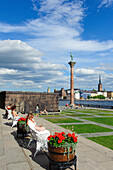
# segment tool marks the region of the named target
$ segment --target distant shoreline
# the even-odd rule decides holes
[[[74,101],[113,101],[113,99],[74,99]],[[70,101],[67,99],[59,99],[59,101]]]
[[[74,100],[74,103],[77,105],[83,105],[85,107],[89,107],[102,108],[113,109],[113,100],[107,100],[103,99],[105,100]],[[69,104],[70,104],[70,100],[63,99],[59,99],[59,106],[65,106],[67,102]]]

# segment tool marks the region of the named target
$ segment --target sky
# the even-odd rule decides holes
[[[76,62],[74,69],[74,88],[85,89],[87,90],[98,89],[99,77],[99,73],[101,76],[101,80],[103,87],[106,91],[113,91],[113,0],[23,0],[9,0],[0,0],[0,90],[19,91],[29,91],[46,92],[49,86],[51,92],[53,92],[55,88],[59,90],[60,88],[69,89],[70,87],[70,67],[68,63],[71,60],[70,51],[75,58],[72,60]]]

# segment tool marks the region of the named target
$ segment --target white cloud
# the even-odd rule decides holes
[[[69,59],[69,55],[67,55],[70,51],[83,52],[86,54],[81,57],[79,54],[78,60],[81,62],[87,63],[87,65],[92,62],[97,61],[98,58],[94,59],[94,54],[99,51],[98,57],[103,58],[109,55],[109,51],[113,51],[113,41],[111,40],[106,41],[92,40],[83,40],[81,37],[81,33],[84,32],[82,22],[85,16],[85,9],[83,3],[85,1],[79,0],[68,1],[60,0],[32,0],[34,9],[37,13],[40,18],[32,20],[28,20],[20,25],[13,25],[5,23],[0,23],[0,32],[4,34],[13,35],[13,33],[18,33],[15,35],[24,38],[22,39],[28,43],[18,40],[10,40],[0,41],[0,66],[1,70],[0,72],[1,80],[5,87],[9,87],[27,90],[33,89],[36,90],[39,88],[44,90],[44,88],[49,86],[53,88],[59,88],[63,87],[65,88],[69,88],[70,77],[65,75],[67,70],[69,73],[69,69],[63,64],[52,64],[55,63],[66,63]],[[103,72],[107,70],[112,71],[112,67],[107,64],[105,65],[99,65],[98,67],[86,68],[79,68],[75,69],[75,86],[78,88],[89,88],[91,89],[97,87],[98,81],[98,75],[101,73],[105,83],[107,84],[107,80],[109,79],[112,86],[112,74]],[[104,5],[111,4],[111,0],[107,1],[102,1],[100,8]],[[90,57],[85,53],[89,52]],[[0,87],[3,87],[1,83]]]
[[[102,0],[102,1],[98,7],[99,8],[101,8],[103,6],[108,7],[112,5],[113,5],[113,0]]]
[[[75,70],[75,72],[79,78],[80,75],[84,76],[85,74],[87,76],[92,75],[90,76],[95,75],[93,76],[97,75],[96,76],[105,72],[99,70],[91,69],[87,68],[89,69],[85,68],[79,68]]]
[[[17,74],[17,70],[4,68],[0,68],[0,75],[9,74]]]
[[[35,7],[35,11],[37,7],[37,9],[39,10],[37,10],[40,15],[42,14],[43,18],[43,19],[48,20],[49,24],[51,21],[52,23],[63,22],[63,26],[65,24],[78,25],[78,27],[80,26],[80,22],[78,21],[81,21],[83,19],[84,15],[83,1],[79,0],[80,1],[72,0],[74,1],[57,0],[36,0],[32,2]],[[37,6],[37,2],[39,6],[40,3],[40,8],[38,9]]]
[[[53,64],[45,62],[41,59],[42,55],[43,54],[39,51],[29,46],[25,43],[19,40],[3,40],[5,41],[0,41],[0,71],[1,79],[7,82],[5,82],[5,84],[6,86],[8,82],[10,84],[10,88],[12,86],[14,87],[26,89],[36,89],[42,87],[42,83],[45,88],[48,84],[52,85],[51,84],[56,82],[60,80],[63,81],[65,80],[65,75],[64,77],[63,74],[63,70],[67,68],[62,64]]]
[[[0,81],[0,85],[1,89],[9,90],[13,89],[18,90],[22,90],[27,91],[25,90],[42,91],[40,90],[44,91],[46,90],[48,86],[52,89],[56,87],[58,89],[62,88],[63,86],[66,90],[66,88],[71,88],[69,87],[70,77],[68,72],[68,76],[64,75],[64,71],[69,71],[65,65],[61,64],[53,64],[49,62],[48,63],[43,61],[42,58],[42,53],[39,51],[29,46],[21,41],[15,40],[6,40],[4,41],[0,41]],[[111,73],[105,73],[106,69],[108,70],[112,69],[112,65],[108,64],[101,63],[98,67],[86,68],[75,68],[75,88],[88,89],[93,89],[93,88],[97,89],[99,74],[101,74],[102,78],[102,82],[104,86],[105,89],[107,90],[111,88],[113,83],[113,74]]]
[[[81,35],[82,30],[83,32],[82,21],[85,16],[85,10],[83,6],[83,2],[81,1],[77,1],[73,0],[72,2],[61,0],[48,0],[41,1],[33,0],[33,3],[36,7],[36,3],[40,3],[40,9],[38,6],[38,12],[40,15],[40,19],[30,20],[26,22],[21,25],[12,25],[8,24],[0,23],[0,32],[7,33],[12,33],[14,32],[23,34],[27,37],[25,40],[29,45],[35,47],[33,48],[37,48],[37,43],[38,45],[38,49],[46,53],[46,52],[59,51],[64,50],[69,51],[73,50],[74,51],[85,51],[96,52],[98,51],[102,52],[104,51],[113,49],[113,41],[111,40],[106,41],[90,40],[82,40]],[[42,12],[45,15],[41,15]],[[29,38],[26,36],[29,35]]]

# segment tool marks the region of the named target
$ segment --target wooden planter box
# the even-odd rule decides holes
[[[27,126],[25,121],[20,121],[22,122],[18,122],[17,125],[17,137],[18,139],[18,134],[21,134],[23,137],[24,139],[24,137],[29,131],[29,127]]]
[[[48,149],[49,157],[52,161],[61,162],[66,162],[71,160],[74,159],[75,155],[75,149],[73,153],[72,151],[72,147],[71,146],[68,153],[68,149],[66,149],[66,152],[64,147],[57,147],[57,148],[50,145],[48,145]]]

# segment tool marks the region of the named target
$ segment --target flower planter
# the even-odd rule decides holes
[[[63,162],[72,161],[70,160],[74,159],[75,153],[75,149],[73,152],[72,147],[66,148],[68,147],[64,148],[66,147],[55,147],[48,144],[48,149],[49,157],[52,161],[59,162]]]
[[[27,126],[25,121],[21,121],[17,123],[17,136],[18,138],[18,134],[22,134],[23,138],[24,138],[24,137],[29,131],[29,127]]]

